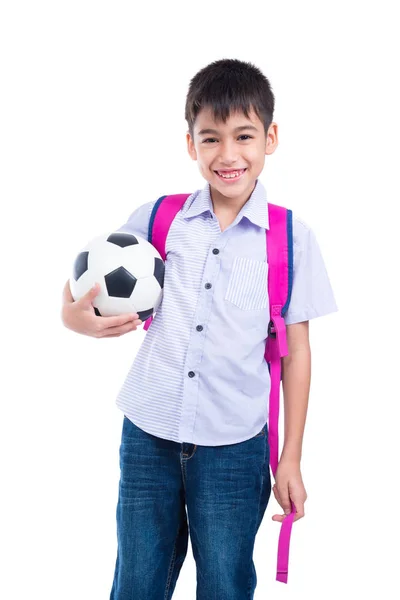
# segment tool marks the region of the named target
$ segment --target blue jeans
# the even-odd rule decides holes
[[[196,600],[253,600],[257,579],[252,555],[256,534],[261,522],[271,493],[267,423],[255,437],[240,443],[218,446],[200,446],[190,443],[179,443],[159,438],[143,431],[124,416],[120,449],[120,470],[119,497],[116,511],[118,547],[114,578],[110,600],[170,600],[187,552],[189,530],[196,567],[197,579]]]

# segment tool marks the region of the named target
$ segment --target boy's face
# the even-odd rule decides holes
[[[278,145],[277,124],[271,123],[266,137],[262,122],[253,110],[249,114],[249,119],[241,112],[231,114],[225,124],[214,120],[211,108],[204,108],[199,112],[194,125],[194,140],[188,131],[186,135],[189,154],[193,160],[197,160],[201,174],[210,183],[213,200],[231,203],[235,206],[242,204],[248,200],[254,188],[256,180],[262,171],[265,163],[265,155],[272,154]],[[216,171],[230,171],[234,169],[246,169],[243,173],[239,172],[239,177],[224,180]],[[215,131],[202,131],[211,129]]]

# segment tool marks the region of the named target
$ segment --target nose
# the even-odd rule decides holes
[[[225,141],[220,144],[220,162],[225,166],[229,167],[233,165],[237,162],[238,155],[237,148],[234,141]]]

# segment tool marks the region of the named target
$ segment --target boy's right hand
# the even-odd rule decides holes
[[[92,303],[93,299],[97,296],[100,291],[100,286],[96,283],[95,287],[88,291],[83,297],[76,301],[74,301],[70,292],[69,281],[67,281],[64,291],[64,302],[62,308],[62,323],[68,328],[78,333],[98,338],[109,337],[117,337],[136,329],[142,322],[136,313],[128,313],[117,316],[105,317],[100,317],[96,315]]]

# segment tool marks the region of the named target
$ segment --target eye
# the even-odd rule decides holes
[[[253,139],[253,136],[247,135],[248,134],[243,134],[238,138],[246,138]],[[215,138],[208,138],[202,141],[204,142],[201,143],[207,143],[211,141],[215,141]],[[246,141],[248,140],[243,140]]]

